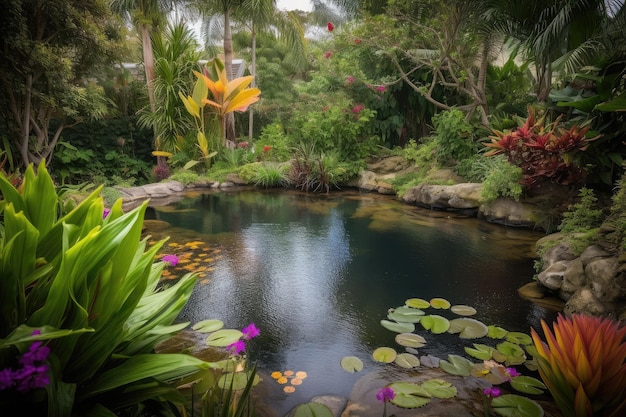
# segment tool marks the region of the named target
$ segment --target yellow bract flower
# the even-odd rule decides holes
[[[274,379],[278,379],[282,377],[283,376],[281,372],[277,371],[273,372],[272,371],[271,377]]]

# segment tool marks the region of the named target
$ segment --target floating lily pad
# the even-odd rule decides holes
[[[543,417],[544,412],[541,406],[536,402],[528,398],[513,394],[508,394],[495,398],[493,398],[491,404],[492,408],[496,414],[505,417]]]
[[[314,402],[310,402],[301,404],[296,408],[294,413],[294,417],[334,417],[333,412],[325,405],[320,403]]]
[[[491,325],[489,326],[488,327],[488,337],[495,339],[501,339],[505,337],[508,332],[508,331],[500,327]]]
[[[415,329],[415,325],[412,323],[399,323],[391,321],[385,320],[381,320],[380,324],[387,329],[394,332],[399,333],[412,333]]]
[[[456,396],[457,392],[457,388],[450,383],[441,379],[433,379],[425,381],[422,385],[422,388],[428,392],[432,397],[443,399],[447,399]]]
[[[476,314],[477,313],[476,309],[470,306],[464,305],[455,305],[450,308],[452,312],[458,315],[465,316],[471,316]]]
[[[388,317],[391,320],[402,323],[418,323],[425,314],[422,310],[417,309],[403,306],[402,306],[395,309],[393,309],[389,312]]]
[[[393,348],[385,347],[380,347],[373,351],[372,357],[375,361],[385,363],[390,363],[394,361],[398,353]]]
[[[410,409],[422,407],[430,402],[430,395],[420,385],[406,382],[395,382],[388,385],[394,392],[395,396],[391,403],[402,408]]]
[[[435,368],[439,367],[440,359],[437,357],[430,355],[424,355],[420,357],[421,366],[422,365],[429,368]]]
[[[422,336],[412,333],[403,333],[396,335],[395,340],[398,344],[405,347],[409,347],[418,348],[422,347],[426,344],[426,340]]]
[[[245,388],[248,382],[249,378],[248,373],[244,372],[238,372],[234,373],[230,372],[225,374],[220,378],[218,383],[219,387],[223,389],[227,389],[231,387],[232,384],[232,390],[241,390]],[[255,375],[253,385],[256,385],[260,380],[258,376],[259,375]]]
[[[448,331],[450,333],[459,333],[459,337],[466,339],[474,339],[483,337],[488,334],[488,329],[486,325],[479,321],[474,319],[468,318],[458,318],[450,321],[450,327]]]
[[[363,363],[358,357],[352,356],[347,356],[341,359],[341,366],[345,371],[350,372],[352,373],[361,371],[363,368]]]
[[[445,299],[441,298],[434,298],[430,300],[430,306],[437,309],[449,309],[451,305],[449,301]]]
[[[210,346],[217,347],[224,347],[236,342],[244,335],[241,331],[234,329],[222,329],[210,334],[206,340],[206,344]]]
[[[439,367],[446,372],[452,375],[465,376],[470,376],[473,367],[473,363],[467,359],[458,355],[448,355],[448,361],[440,360]]]
[[[509,332],[506,336],[506,340],[512,343],[514,343],[520,345],[527,345],[532,344],[532,338],[527,334],[519,332]]]
[[[397,355],[395,362],[397,365],[403,368],[408,369],[414,368],[420,365],[420,361],[415,355],[408,353],[402,353]]]
[[[473,344],[474,348],[466,347],[464,349],[467,354],[477,359],[482,360],[487,360],[491,359],[494,349],[493,347],[487,345],[481,344]]]
[[[450,322],[445,318],[441,316],[437,315],[427,315],[429,316],[424,316],[420,322],[424,329],[429,330],[434,334],[441,334],[446,332],[450,327]]]
[[[214,320],[204,320],[199,322],[192,326],[193,330],[203,333],[207,333],[214,332],[223,328],[224,324],[221,320],[212,319]]]
[[[519,356],[524,356],[525,354],[524,350],[518,345],[510,342],[505,341],[500,343],[496,346],[498,352],[502,353],[502,354],[510,357]]]
[[[405,302],[406,306],[414,308],[419,309],[429,308],[431,306],[429,302],[429,301],[419,298],[410,298],[412,299],[407,299]]]
[[[544,383],[537,379],[529,376],[518,376],[511,378],[510,385],[517,391],[527,394],[543,394],[546,387]]]

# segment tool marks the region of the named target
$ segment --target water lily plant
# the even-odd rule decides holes
[[[545,322],[541,322],[546,339],[545,343],[535,330],[531,330],[532,336],[537,352],[537,361],[540,375],[550,391],[564,416],[569,417],[600,416],[614,417],[626,415],[626,328],[611,319],[575,314],[570,317],[559,315],[551,330]]]

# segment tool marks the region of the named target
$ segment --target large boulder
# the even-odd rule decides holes
[[[534,228],[538,222],[538,218],[537,213],[539,209],[535,205],[509,198],[497,198],[494,202],[480,205],[479,216],[490,222],[501,224],[508,226],[523,227]]]
[[[439,185],[421,184],[406,191],[402,198],[405,202],[433,209],[477,209],[480,205],[480,197],[482,188],[482,184],[476,183],[462,183],[453,185]]]

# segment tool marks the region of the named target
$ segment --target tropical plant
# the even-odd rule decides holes
[[[626,409],[626,328],[619,323],[610,319],[575,314],[570,317],[559,314],[552,331],[542,319],[541,324],[547,343],[543,341],[535,330],[531,329],[533,341],[537,352],[535,356],[540,376],[547,386],[564,416],[571,417],[601,416],[612,417],[623,416]]]
[[[478,149],[475,139],[475,130],[471,124],[465,120],[464,114],[459,109],[451,109],[439,113],[433,117],[433,124],[436,130],[435,137],[437,158],[440,164],[447,166],[451,161],[455,162],[475,155]]]
[[[597,207],[597,198],[591,189],[584,187],[580,189],[579,195],[580,201],[570,206],[568,211],[563,214],[563,220],[559,226],[559,230],[565,233],[571,233],[582,232],[599,227],[604,217],[603,210]]]
[[[144,404],[184,404],[186,399],[176,390],[176,383],[182,378],[210,368],[208,363],[185,354],[154,354],[154,346],[188,325],[174,322],[189,297],[196,281],[194,274],[187,274],[169,288],[161,289],[158,284],[165,263],[154,259],[165,240],[148,247],[147,239],[141,239],[142,223],[147,203],[123,214],[120,199],[110,209],[104,209],[99,187],[69,212],[64,212],[43,160],[36,173],[32,165],[26,170],[22,186],[17,190],[5,177],[0,177],[2,232],[0,237],[0,370],[2,377],[0,400],[3,409],[20,409],[23,414],[58,416],[83,415],[108,415]]]
[[[521,197],[523,190],[520,182],[522,178],[522,170],[518,167],[511,164],[504,158],[488,158],[480,157],[480,160],[492,160],[493,163],[488,164],[486,175],[482,181],[481,202],[489,203],[500,197],[510,197],[517,200]]]

